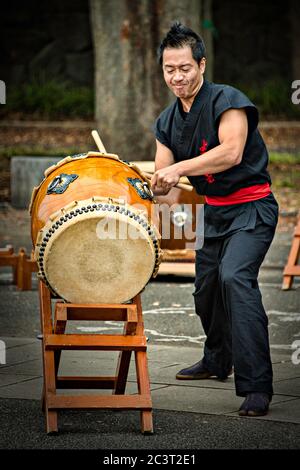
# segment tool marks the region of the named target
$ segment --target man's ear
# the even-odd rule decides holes
[[[206,58],[203,57],[199,63],[199,67],[202,74],[205,72],[206,62]]]

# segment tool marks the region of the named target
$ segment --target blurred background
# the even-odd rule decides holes
[[[8,254],[15,262],[18,256],[22,283],[26,266],[35,267],[31,258],[30,216],[27,210],[33,187],[41,183],[44,169],[67,156],[97,150],[91,134],[92,129],[97,129],[107,150],[128,161],[154,161],[155,141],[152,129],[156,117],[174,98],[167,90],[156,56],[157,47],[173,21],[179,20],[204,36],[207,52],[206,79],[238,87],[258,106],[260,117],[259,129],[269,149],[272,189],[280,205],[279,221],[272,245],[263,263],[259,279],[264,304],[268,317],[276,396],[270,420],[250,425],[234,418],[230,426],[228,410],[236,410],[233,378],[227,384],[207,382],[196,387],[181,386],[180,392],[173,388],[175,371],[194,361],[203,345],[205,336],[193,307],[194,262],[179,262],[180,270],[175,271],[173,263],[146,286],[142,296],[146,333],[153,355],[150,371],[156,408],[180,410],[173,422],[163,414],[155,428],[160,448],[203,445],[234,446],[262,448],[300,447],[295,423],[300,423],[300,393],[299,364],[291,361],[293,349],[299,346],[300,334],[299,325],[300,315],[299,276],[295,277],[292,289],[281,291],[283,272],[291,248],[300,205],[300,92],[300,3],[295,0],[99,0],[3,0],[0,11],[0,252],[3,256],[0,275],[0,335],[7,342],[8,360],[0,371],[0,405],[3,417],[0,429],[0,445],[10,448],[59,447],[67,448],[90,447],[142,448],[155,442],[127,439],[129,430],[121,427],[122,440],[113,426],[120,419],[118,414],[83,418],[93,423],[88,433],[82,434],[82,414],[66,414],[65,429],[61,438],[45,438],[39,399],[42,385],[42,367],[40,361],[40,344],[35,338],[41,333],[36,273],[27,269],[27,285],[19,286],[19,274],[12,279],[12,266],[5,264],[5,246],[10,245],[15,254]],[[103,369],[103,361],[93,353],[88,359],[78,356],[70,362],[72,376],[78,364],[90,371]],[[104,327],[77,326],[79,332],[112,331],[124,326],[107,321]],[[6,104],[1,103],[1,80],[6,86]],[[191,426],[192,412],[206,413]],[[214,428],[209,413],[219,415]],[[291,86],[299,80],[299,93]],[[190,407],[195,396],[195,411]],[[195,427],[196,436],[189,439]]]
[[[239,0],[121,0],[54,0],[50,2],[38,0],[12,0],[2,3],[0,21],[0,79],[6,83],[6,104],[0,104],[0,197],[2,202],[11,202],[10,160],[15,156],[64,156],[96,149],[90,133],[93,128],[97,128],[107,150],[127,160],[153,160],[155,149],[152,126],[159,113],[173,99],[164,84],[161,71],[156,59],[156,51],[160,41],[174,20],[179,20],[199,32],[205,40],[207,51],[207,79],[236,86],[247,94],[257,104],[260,114],[260,129],[270,152],[270,169],[273,179],[273,187],[281,205],[282,212],[294,217],[299,205],[297,188],[300,181],[300,105],[292,103],[292,82],[300,78],[300,5],[296,0],[279,1]]]

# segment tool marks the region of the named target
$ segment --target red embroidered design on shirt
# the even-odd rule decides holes
[[[206,139],[202,139],[202,144],[199,149],[200,151],[200,155],[204,154],[206,152],[208,145],[208,141],[207,143]],[[206,181],[210,184],[214,182],[215,180],[212,174],[205,174]]]
[[[201,155],[206,152],[208,144],[208,142],[204,139],[202,139],[202,144],[199,149],[200,151],[200,153]]]

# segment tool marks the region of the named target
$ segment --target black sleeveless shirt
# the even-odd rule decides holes
[[[267,170],[268,160],[268,153],[264,142],[257,128],[258,122],[258,111],[254,104],[240,91],[228,85],[215,84],[204,80],[203,84],[195,98],[189,113],[184,113],[182,107],[180,99],[178,99],[163,111],[156,121],[154,130],[157,140],[169,148],[172,152],[176,162],[196,157],[202,154],[205,159],[205,153],[220,144],[218,137],[219,124],[222,113],[229,109],[245,109],[248,121],[248,134],[241,162],[225,171],[211,175],[188,176],[189,180],[199,194],[211,196],[226,196],[242,188],[265,183],[271,184],[271,179]],[[223,236],[241,229],[251,229],[255,227],[257,211],[266,225],[273,225],[278,215],[278,206],[272,194],[262,199],[248,203],[225,206],[211,206],[205,205],[205,237],[216,237]]]
[[[158,140],[172,150],[176,162],[195,157],[206,152],[220,144],[218,137],[218,132],[220,117],[223,112],[232,108],[244,108],[247,114],[248,122],[248,135],[241,163],[222,172],[214,174],[210,179],[202,175],[188,177],[199,194],[214,196],[226,196],[241,188],[264,183],[272,183],[267,171],[268,153],[263,140],[257,128],[258,120],[258,111],[252,102],[240,91],[232,87],[224,85],[219,85],[204,81],[193,103],[189,113],[183,113],[180,99],[178,99],[161,113],[155,124],[155,133]]]

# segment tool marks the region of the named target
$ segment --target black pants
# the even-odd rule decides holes
[[[225,377],[233,364],[235,375],[236,395],[243,396],[250,392],[265,392],[272,395],[272,367],[270,355],[268,332],[268,319],[265,312],[257,280],[259,269],[273,238],[276,225],[272,227],[264,224],[258,215],[255,229],[246,231],[241,230],[224,238],[206,239],[203,248],[196,251],[196,275],[194,296],[196,312],[200,317],[207,338],[205,344],[203,361],[207,368],[221,378]]]

